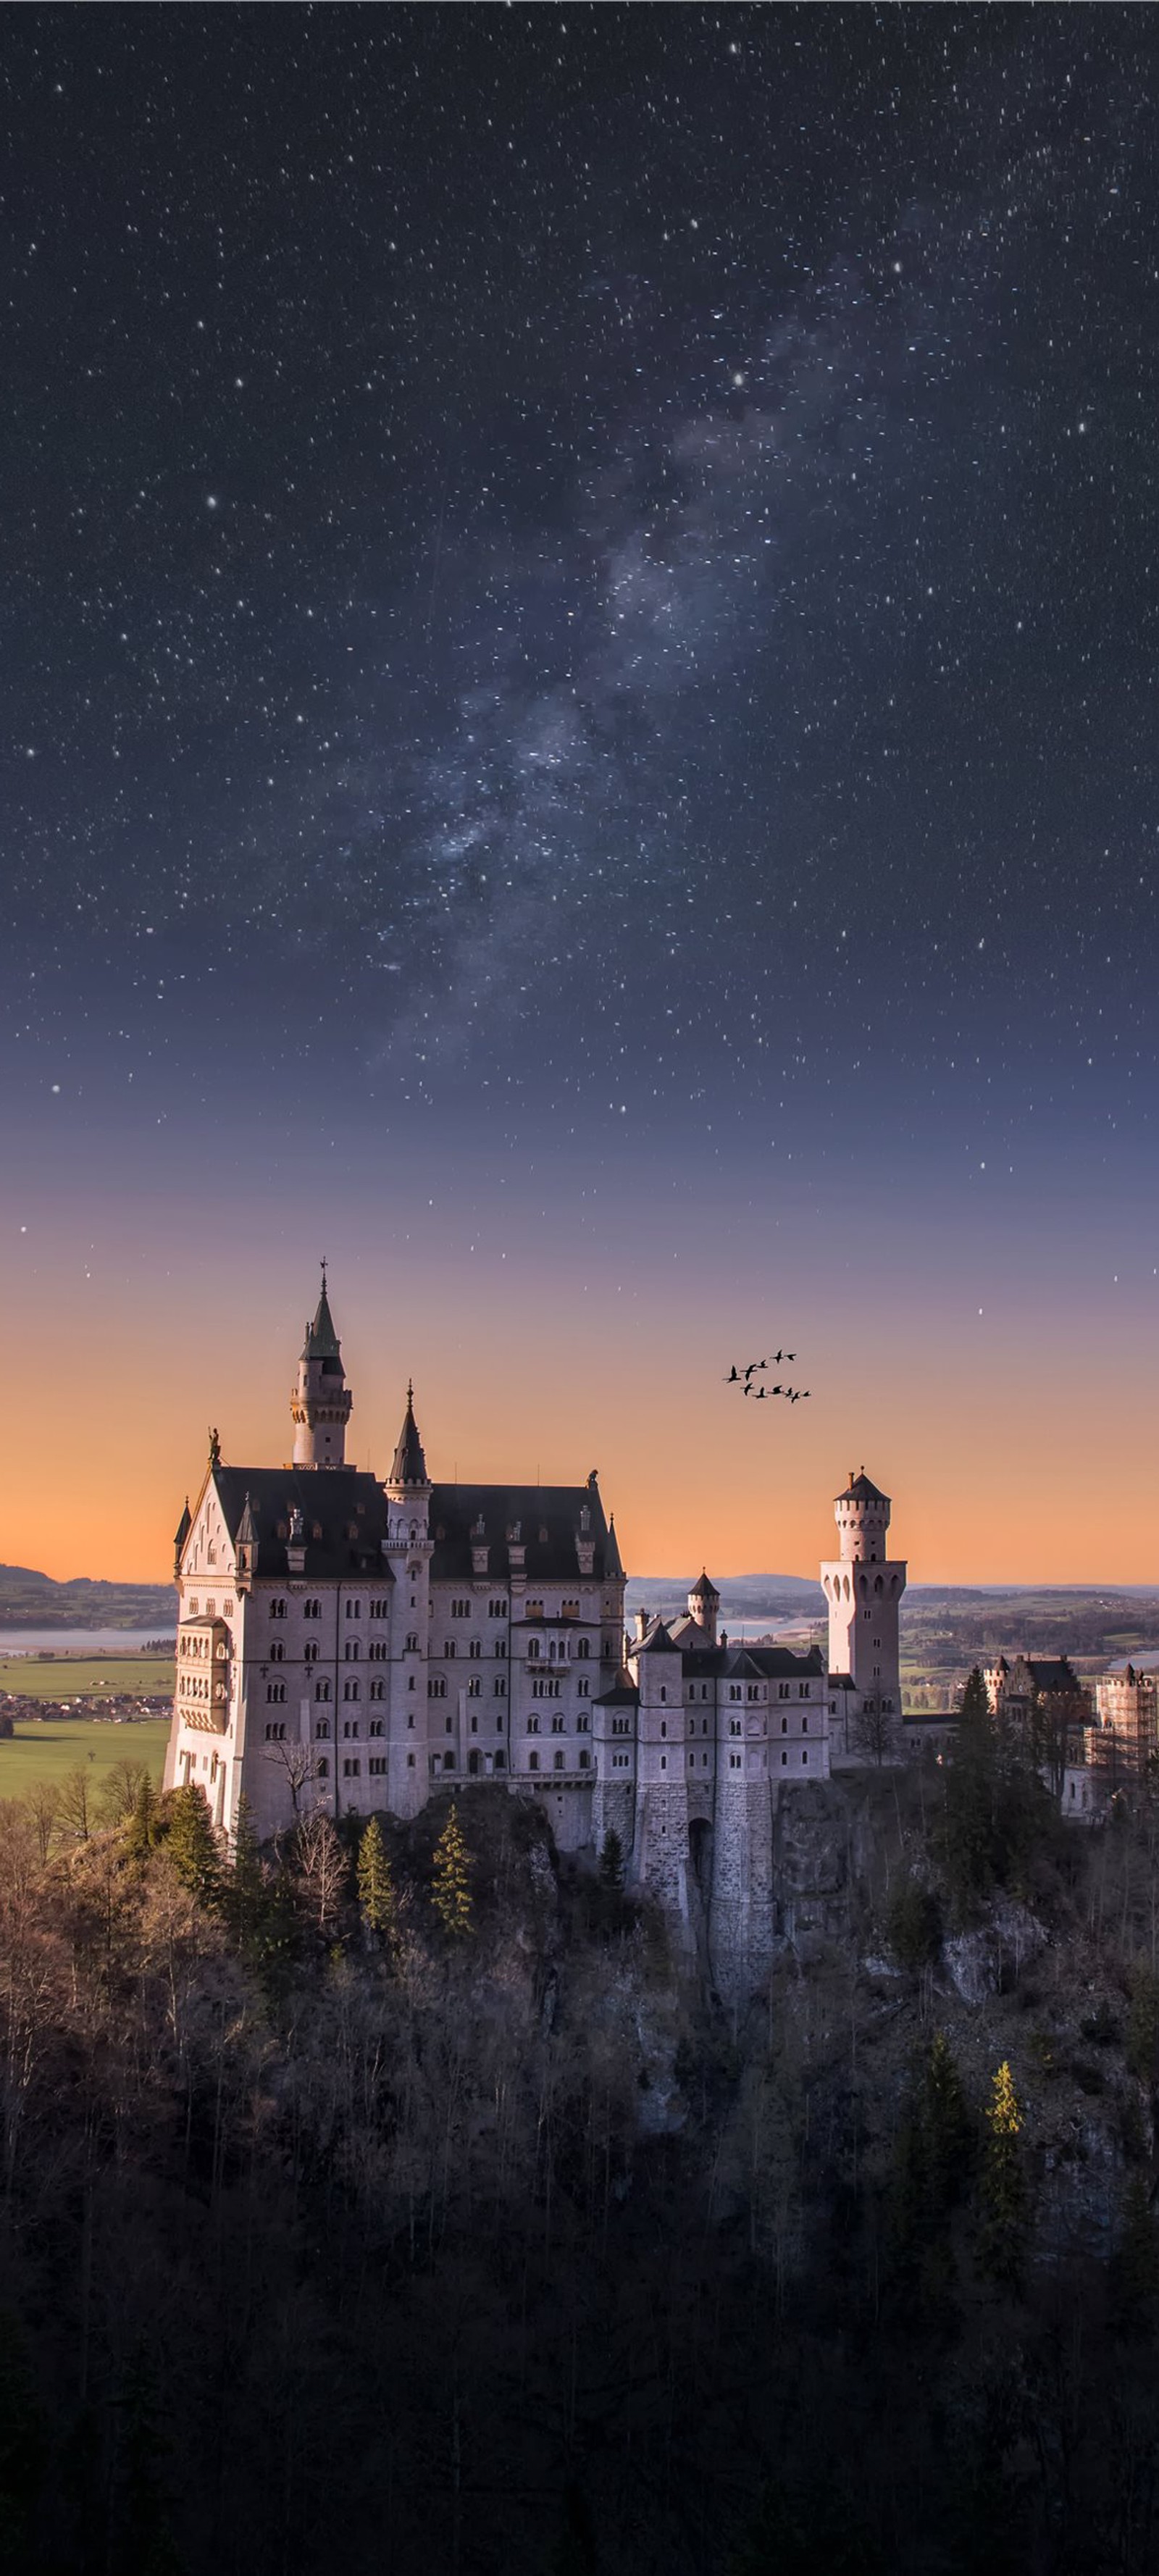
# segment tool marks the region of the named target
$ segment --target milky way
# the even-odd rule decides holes
[[[693,1108],[818,1139],[852,1065],[860,1099],[915,1078],[933,1110],[948,1068],[969,1065],[975,1106],[1013,1158],[1038,1120],[1143,1121],[1153,1102],[1156,313],[1154,23],[1147,12],[571,9],[11,12],[5,46],[8,296],[6,799],[18,934],[6,973],[20,1077],[32,1087],[180,1071],[227,1032],[234,1075],[304,1076],[323,1123],[351,1096],[392,1098],[435,1123],[452,1096],[501,1101],[510,1136],[543,1103],[598,1124],[631,1103],[674,1134]]]

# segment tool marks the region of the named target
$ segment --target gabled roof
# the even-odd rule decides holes
[[[424,1454],[413,1408],[413,1386],[408,1382],[406,1412],[394,1455],[389,1481],[393,1485],[425,1487],[429,1482]]]
[[[360,1575],[387,1587],[394,1578],[380,1551],[387,1532],[387,1504],[381,1487],[372,1475],[347,1467],[333,1469],[229,1467],[218,1465],[210,1476],[232,1544],[253,1544],[253,1574],[262,1579],[287,1579],[287,1543],[294,1510],[301,1512],[305,1543],[305,1581]],[[246,1517],[257,1536],[248,1543],[242,1535]],[[214,1576],[203,1577],[208,1589]]]
[[[639,1691],[625,1680],[619,1680],[613,1687],[598,1696],[593,1703],[594,1706],[626,1706],[637,1707],[639,1702]]]
[[[663,1620],[657,1619],[644,1637],[632,1651],[637,1654],[647,1654],[660,1652],[669,1654],[680,1652]]]
[[[306,1359],[326,1359],[335,1360],[340,1358],[340,1345],[329,1307],[325,1271],[323,1267],[321,1290],[313,1321],[307,1322],[302,1357]]]
[[[431,1569],[433,1578],[472,1578],[475,1549],[487,1550],[487,1574],[506,1579],[512,1546],[522,1549],[527,1594],[534,1599],[537,1584],[578,1585],[581,1579],[602,1580],[618,1569],[608,1564],[609,1531],[598,1489],[589,1483],[573,1487],[437,1484],[432,1488],[428,1519],[434,1546]],[[578,1540],[593,1547],[592,1578],[580,1578]],[[586,1530],[580,1516],[587,1510]]]

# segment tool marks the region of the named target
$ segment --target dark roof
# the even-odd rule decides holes
[[[706,1646],[684,1650],[682,1659],[685,1677],[706,1679],[716,1676],[734,1678],[797,1679],[814,1678],[825,1670],[821,1650],[816,1646],[800,1656],[786,1648]]]
[[[304,1577],[308,1581],[362,1573],[385,1585],[395,1579],[380,1552],[387,1531],[387,1501],[374,1476],[346,1467],[336,1469],[227,1467],[219,1465],[211,1475],[231,1539],[236,1545],[247,1513],[255,1531],[253,1573],[263,1579],[285,1579],[288,1571],[287,1540],[293,1509],[301,1511],[305,1543]]]
[[[578,1541],[590,1541],[593,1547],[593,1579],[601,1580],[620,1569],[608,1561],[609,1532],[598,1488],[589,1483],[572,1487],[435,1484],[430,1501],[430,1527],[434,1545],[431,1570],[434,1578],[471,1578],[474,1547],[487,1547],[489,1575],[506,1578],[511,1544],[522,1548],[528,1592],[540,1583],[579,1583]],[[585,1508],[589,1517],[586,1531],[580,1524]],[[508,1537],[518,1528],[518,1539]]]
[[[844,1492],[835,1497],[835,1501],[850,1500],[862,1502],[888,1502],[889,1498],[867,1477],[863,1469],[855,1476],[851,1476],[850,1482]]]
[[[302,1357],[336,1360],[340,1358],[340,1346],[329,1307],[325,1274],[323,1270],[321,1290],[313,1322],[307,1322]]]
[[[612,1513],[609,1519],[607,1537],[604,1550],[604,1574],[605,1578],[622,1577],[624,1572]]]
[[[656,1652],[673,1653],[679,1652],[667,1627],[662,1620],[657,1619],[645,1637],[634,1651],[641,1653],[652,1653]]]
[[[1025,1659],[1035,1692],[1075,1693],[1081,1688],[1078,1677],[1068,1658],[1064,1657],[1044,1660]]]
[[[192,1518],[188,1496],[187,1494],[177,1530],[174,1537],[175,1552],[179,1557],[192,1525]]]
[[[592,1705],[599,1706],[629,1705],[636,1708],[639,1701],[639,1691],[626,1681],[620,1680],[608,1691],[598,1695]]]
[[[701,1598],[707,1600],[719,1601],[720,1595],[716,1587],[707,1576],[704,1570],[696,1584],[691,1587],[690,1598]]]
[[[413,1387],[408,1384],[406,1410],[402,1427],[396,1447],[389,1480],[393,1485],[426,1486],[429,1481],[424,1454],[413,1410]]]

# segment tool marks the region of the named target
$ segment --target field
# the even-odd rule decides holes
[[[12,1740],[0,1740],[0,1799],[21,1797],[40,1784],[57,1784],[80,1763],[90,1770],[95,1785],[113,1765],[125,1760],[148,1764],[159,1787],[169,1726],[164,1718],[129,1724],[77,1721],[19,1724]]]
[[[174,1657],[136,1654],[127,1657],[105,1656],[87,1658],[15,1656],[0,1657],[0,1691],[63,1702],[74,1697],[162,1696],[174,1693]]]

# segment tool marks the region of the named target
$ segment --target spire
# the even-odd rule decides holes
[[[408,1381],[406,1412],[396,1448],[389,1481],[392,1485],[415,1486],[426,1486],[429,1482],[424,1454],[413,1410],[413,1384]]]
[[[692,1588],[690,1598],[701,1599],[708,1601],[719,1601],[720,1596],[718,1590],[703,1569],[700,1579]]]
[[[245,1496],[243,1512],[238,1527],[236,1544],[240,1546],[252,1546],[256,1544],[258,1535],[249,1492]]]
[[[192,1525],[192,1517],[187,1494],[177,1530],[174,1537],[174,1572],[179,1574],[184,1546]]]
[[[313,1321],[307,1322],[302,1357],[306,1359],[340,1359],[340,1343],[333,1323],[328,1300],[326,1271],[327,1265],[324,1258],[321,1264],[321,1289]]]
[[[610,1518],[604,1552],[604,1578],[618,1578],[623,1576],[624,1571],[615,1530],[614,1513]]]

